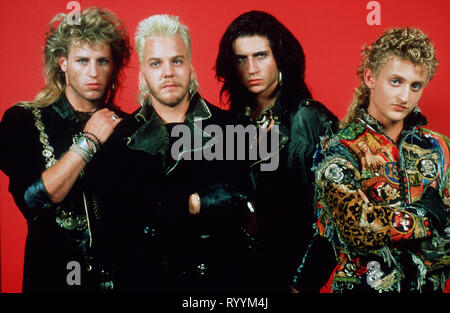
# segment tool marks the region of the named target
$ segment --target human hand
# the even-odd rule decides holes
[[[104,108],[95,112],[88,121],[85,126],[83,131],[92,134],[96,139],[100,141],[98,144],[103,144],[110,136],[113,132],[115,127],[119,124],[122,119],[117,117],[117,115],[112,111],[106,108]]]

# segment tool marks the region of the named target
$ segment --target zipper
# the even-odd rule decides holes
[[[83,191],[82,190],[83,203],[85,211],[86,217],[87,226],[89,235],[89,248],[92,248],[93,240],[92,232],[91,230],[89,214],[88,203],[86,195],[87,194]],[[80,173],[80,180],[84,179],[83,178],[84,173],[83,169]]]
[[[282,141],[283,141],[281,145],[280,144],[278,150],[270,154],[266,157],[263,159],[257,161],[251,164],[249,168],[251,168],[255,166],[256,165],[260,164],[260,163],[269,159],[274,155],[277,153],[279,153],[285,146],[287,141],[286,138],[287,136],[282,133],[281,131],[277,131],[278,134],[281,135],[282,135]]]

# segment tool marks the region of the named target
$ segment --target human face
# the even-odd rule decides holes
[[[368,112],[383,125],[387,127],[400,123],[403,125],[403,121],[406,117],[414,108],[418,102],[426,85],[427,71],[420,65],[416,65],[409,61],[396,57],[392,57],[381,69],[377,77],[371,69],[366,69],[364,73],[365,82],[371,91],[370,96],[370,102],[368,108]]]
[[[59,57],[59,63],[62,70],[65,74],[66,80],[66,94],[71,104],[76,108],[82,110],[97,105],[98,101],[103,98],[110,85],[113,69],[113,59],[110,45],[106,43],[96,44],[85,43],[80,45],[72,45],[69,50],[68,57]]]
[[[155,36],[147,38],[144,48],[144,53],[143,64],[141,64],[141,71],[150,90],[152,103],[157,105],[159,104],[172,107],[176,107],[181,103],[188,101],[189,85],[194,76],[192,66],[190,60],[188,60],[186,48],[184,41],[180,35],[165,37]]]
[[[270,96],[278,85],[278,68],[271,49],[269,41],[266,37],[258,36],[249,36],[237,38],[234,43],[234,51],[238,76],[241,82],[249,92],[255,95]]]

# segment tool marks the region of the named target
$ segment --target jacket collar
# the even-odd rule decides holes
[[[78,120],[78,117],[74,109],[67,98],[64,92],[63,92],[58,99],[54,102],[52,106],[53,108],[62,119],[69,120]],[[110,109],[115,109],[112,107],[107,107]],[[101,110],[102,107],[97,108]]]
[[[52,105],[54,110],[61,116],[61,118],[68,120],[75,120],[78,118],[77,117],[64,92],[63,92],[56,102]]]
[[[402,133],[410,131],[416,127],[426,125],[428,122],[425,116],[423,115],[417,106],[404,120],[404,125]],[[368,113],[366,108],[361,108],[359,112],[358,119],[373,129],[378,132],[384,133],[385,127],[378,122],[375,118]]]
[[[211,113],[206,103],[199,93],[195,93],[192,97],[190,101],[190,105],[188,111],[186,115],[186,122],[192,123],[201,120],[209,119],[211,117]],[[149,98],[143,103],[143,104],[141,109],[136,113],[135,118],[140,122],[151,122],[155,117],[159,118],[151,103]]]
[[[141,150],[153,155],[166,153],[169,147],[169,134],[164,124],[148,100],[142,105],[142,108],[136,113],[135,118],[141,125],[128,139],[128,148],[135,150]],[[196,127],[195,122],[202,121],[208,119],[212,116],[211,112],[203,98],[197,93],[190,99],[190,105],[184,123],[191,129],[193,134],[199,131],[198,127]],[[211,136],[203,132],[204,137],[211,139]],[[209,140],[203,140],[204,145]]]

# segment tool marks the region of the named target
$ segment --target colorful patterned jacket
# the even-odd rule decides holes
[[[316,190],[316,212],[317,222],[314,226],[319,234],[329,239],[334,247],[338,264],[330,279],[332,292],[404,292],[429,291],[441,289],[448,278],[450,259],[448,252],[450,243],[448,234],[450,198],[449,193],[449,139],[421,127],[426,124],[426,118],[419,112],[413,112],[407,118],[398,144],[393,143],[383,132],[383,127],[362,108],[357,119],[328,140],[323,140],[315,156]],[[440,214],[441,227],[435,227],[439,223],[424,205],[425,193],[435,197],[432,201]],[[437,188],[432,190],[428,186],[433,181],[437,181]]]

